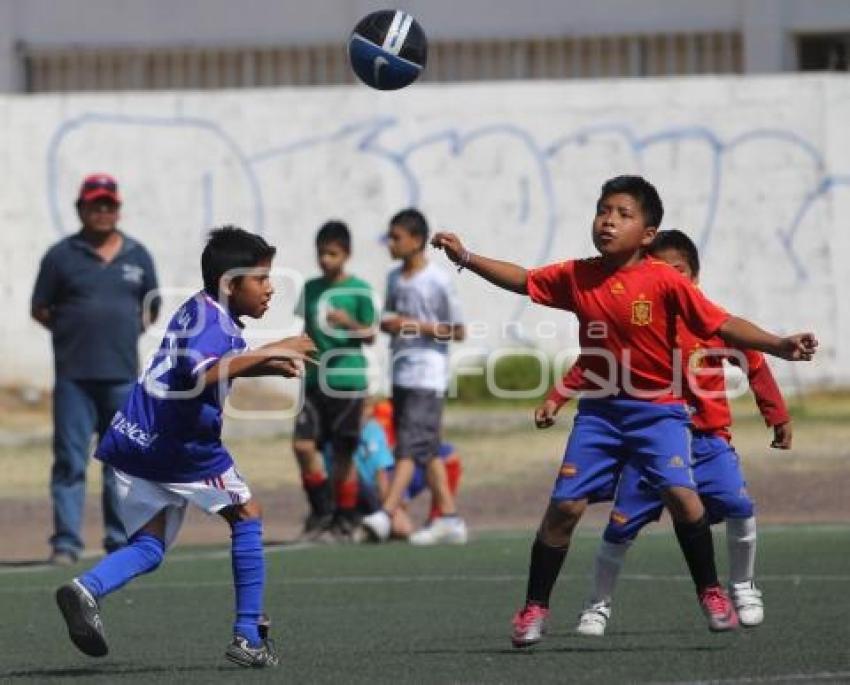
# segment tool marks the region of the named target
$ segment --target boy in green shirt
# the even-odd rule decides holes
[[[376,325],[372,290],[368,283],[347,273],[345,267],[351,253],[351,239],[347,225],[338,221],[329,221],[322,226],[316,236],[317,260],[323,275],[307,281],[295,312],[305,320],[305,331],[315,342],[320,366],[306,368],[303,404],[295,423],[293,447],[297,458],[310,508],[302,537],[313,540],[329,530],[336,538],[349,539],[356,524],[357,480],[352,455],[358,444],[363,402],[368,387],[367,364],[361,347],[374,341]],[[333,455],[331,475],[326,473],[320,448],[330,443]]]

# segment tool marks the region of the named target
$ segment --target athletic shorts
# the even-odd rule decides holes
[[[441,443],[441,430],[444,399],[443,394],[437,391],[394,386],[392,392],[394,429],[396,434],[395,458],[413,458],[418,464],[424,464],[438,456]]]
[[[167,549],[172,545],[182,525],[188,504],[192,504],[209,514],[216,513],[228,506],[244,504],[251,499],[250,489],[236,469],[232,467],[218,476],[191,483],[163,483],[140,478],[115,469],[117,493],[122,522],[129,538],[137,532],[162,510],[166,509],[165,545]]]
[[[748,518],[754,515],[754,504],[747,492],[746,484],[740,465],[740,457],[725,438],[695,431],[692,440],[692,452],[694,463],[694,476],[710,522],[717,523],[727,518]],[[634,539],[644,526],[659,519],[663,510],[663,505],[657,491],[648,484],[632,466],[628,465],[623,469],[609,523],[604,532],[605,541],[616,543]]]
[[[689,417],[682,404],[658,404],[640,400],[622,399],[595,400],[581,399],[578,405],[578,410],[551,497],[553,502],[586,499],[591,502],[607,501],[613,498],[622,469],[630,463],[655,490],[676,487],[696,488],[692,470]]]
[[[323,393],[319,387],[308,387],[305,391],[303,407],[295,419],[294,436],[296,440],[313,440],[319,447],[330,443],[333,454],[353,453],[359,442],[364,399],[360,397],[332,397]]]

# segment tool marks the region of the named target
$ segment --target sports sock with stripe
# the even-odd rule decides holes
[[[231,551],[236,610],[236,618],[233,629],[235,633],[247,639],[250,646],[255,647],[261,644],[258,628],[258,624],[262,611],[265,572],[262,539],[262,520],[258,518],[236,521],[232,527],[232,547]]]
[[[131,537],[127,545],[107,555],[94,567],[79,577],[79,582],[97,599],[115,591],[137,576],[154,571],[164,559],[164,544],[162,540],[146,532],[139,532]]]

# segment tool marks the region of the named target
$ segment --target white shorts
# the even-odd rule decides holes
[[[128,537],[137,532],[162,510],[166,509],[165,547],[170,548],[181,528],[189,502],[210,515],[228,506],[243,504],[252,498],[250,489],[234,466],[222,474],[196,482],[184,483],[164,483],[136,477],[114,468],[121,516]]]

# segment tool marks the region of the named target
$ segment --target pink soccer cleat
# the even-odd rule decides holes
[[[521,648],[531,646],[539,642],[545,632],[545,625],[550,610],[537,604],[527,604],[524,608],[518,611],[511,620],[513,626],[511,640],[514,647]]]
[[[738,627],[739,623],[735,609],[729,597],[720,586],[712,586],[703,590],[699,595],[699,601],[703,611],[708,620],[709,631],[720,632],[732,630]]]

